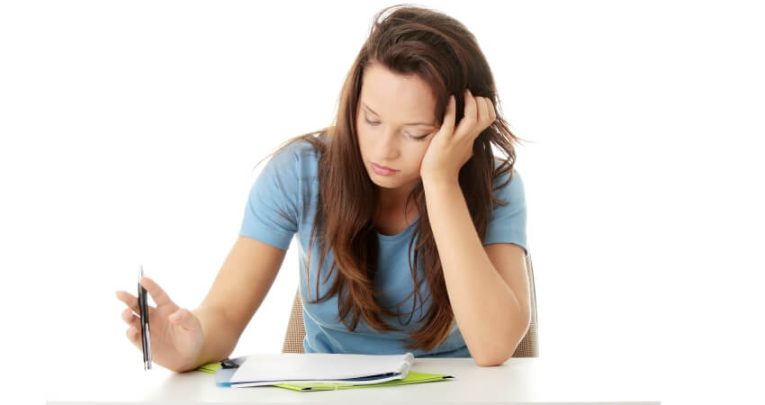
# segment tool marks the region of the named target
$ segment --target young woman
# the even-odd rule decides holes
[[[522,182],[514,168],[516,139],[495,107],[497,96],[492,73],[473,35],[458,21],[432,10],[410,7],[393,7],[380,12],[343,85],[335,123],[326,129],[294,139],[275,154],[254,183],[245,210],[241,232],[202,305],[193,311],[177,307],[156,282],[144,276],[142,283],[157,304],[151,310],[153,361],[175,371],[191,370],[204,363],[226,358],[271,286],[294,234],[298,235],[301,256],[300,291],[304,305],[305,352],[370,353],[399,353],[410,351],[417,356],[470,356],[481,366],[499,365],[511,356],[529,327],[529,290],[524,258],[526,209]],[[121,317],[129,324],[127,339],[140,348],[136,297],[122,290],[116,294],[127,306]]]

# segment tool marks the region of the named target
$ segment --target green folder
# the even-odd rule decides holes
[[[442,381],[446,381],[455,377],[449,375],[417,372],[410,371],[404,379],[388,381],[375,384],[364,384],[342,383],[333,384],[321,383],[294,383],[274,384],[273,386],[290,390],[303,392],[307,392],[361,388],[366,388],[381,387]],[[213,363],[209,363],[199,367],[197,370],[209,374],[215,374],[222,365],[218,362]]]

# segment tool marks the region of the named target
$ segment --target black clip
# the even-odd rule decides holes
[[[231,369],[238,368],[239,366],[239,364],[235,362],[236,361],[229,359],[227,359],[221,362],[221,367],[224,369]]]

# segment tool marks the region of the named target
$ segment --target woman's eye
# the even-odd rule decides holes
[[[414,136],[416,135],[407,134],[410,138],[416,141],[423,141],[429,134]]]
[[[380,122],[372,121],[365,117],[365,122],[372,126],[376,126],[380,124]]]

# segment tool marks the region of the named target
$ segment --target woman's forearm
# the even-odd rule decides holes
[[[472,356],[479,365],[498,365],[510,357],[527,329],[528,319],[517,296],[494,267],[476,231],[459,184],[455,183],[424,183],[428,215],[441,262],[447,290],[456,321]]]

